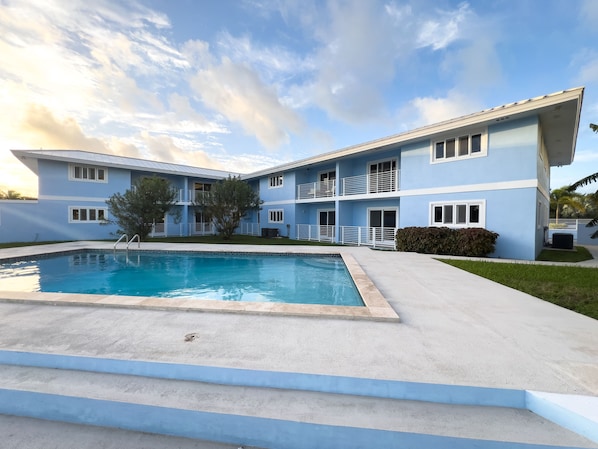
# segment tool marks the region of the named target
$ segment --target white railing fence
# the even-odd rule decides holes
[[[260,236],[261,231],[259,223],[248,223],[244,222],[246,223],[241,223],[239,227],[236,229],[235,234],[243,235],[256,236]]]
[[[399,191],[399,170],[394,171],[391,171],[372,174],[361,175],[343,178],[341,186],[341,195],[345,196],[349,195],[370,194]]]
[[[387,248],[395,248],[395,237],[397,228],[391,227],[371,227],[349,226],[341,226],[341,237],[339,243],[348,245],[367,246]]]
[[[385,227],[371,227],[349,226],[340,226],[340,237],[337,243],[348,245],[366,246],[395,249],[395,237],[397,228]],[[299,224],[297,227],[297,240],[332,242],[336,242],[336,230],[334,226],[323,226],[317,225]]]
[[[335,192],[336,186],[335,180],[328,180],[303,184],[297,185],[297,199],[309,199],[331,197],[335,196]]]
[[[297,240],[317,241],[330,242],[335,241],[335,226],[327,225],[319,225],[297,224]]]

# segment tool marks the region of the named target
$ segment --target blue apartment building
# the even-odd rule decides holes
[[[328,241],[343,244],[393,248],[396,228],[416,226],[481,227],[500,234],[492,257],[534,260],[544,246],[549,219],[550,167],[569,165],[573,162],[584,89],[576,88],[489,109],[465,116],[248,174],[241,175],[259,194],[263,202],[261,210],[248,214],[238,232],[244,234],[288,237],[292,239]],[[100,224],[108,215],[106,201],[113,193],[126,191],[139,177],[156,175],[168,179],[179,192],[178,212],[153,225],[152,236],[187,236],[213,233],[213,225],[194,200],[209,191],[212,183],[235,173],[73,150],[13,150],[14,155],[39,176],[39,197],[37,201],[0,201],[0,242],[27,241],[117,239],[115,226]]]

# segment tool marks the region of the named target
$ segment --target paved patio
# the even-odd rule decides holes
[[[221,246],[142,243],[143,249],[270,252],[339,252],[353,257],[400,317],[400,322],[382,322],[321,317],[306,317],[209,311],[141,310],[103,306],[57,306],[10,301],[12,295],[2,292],[0,306],[0,349],[121,359],[143,360],[223,367],[460,385],[518,389],[598,397],[598,321],[567,310],[447,265],[427,255],[372,250],[364,247],[252,247],[240,245]],[[0,258],[89,247],[112,249],[112,244],[84,242],[57,245],[4,249],[0,250]],[[184,336],[190,333],[198,334],[194,341],[186,342]],[[598,259],[585,265],[598,270]]]

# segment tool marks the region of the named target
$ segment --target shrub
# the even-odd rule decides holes
[[[453,229],[445,227],[408,227],[406,228],[398,229],[396,235],[396,249],[399,251],[405,251],[422,253],[427,254],[436,254],[475,257],[484,257],[494,252],[496,239],[498,238],[498,234],[482,228],[467,228]]]

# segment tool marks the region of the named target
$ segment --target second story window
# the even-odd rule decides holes
[[[485,132],[475,132],[470,134],[462,134],[458,136],[452,136],[445,139],[433,141],[432,148],[432,162],[442,162],[485,155],[487,152],[487,141]]]
[[[283,174],[278,174],[269,177],[269,188],[276,188],[283,187]]]
[[[89,166],[83,165],[73,164],[69,164],[69,180],[83,181],[88,182],[96,182],[107,183],[107,169],[102,167]]]

